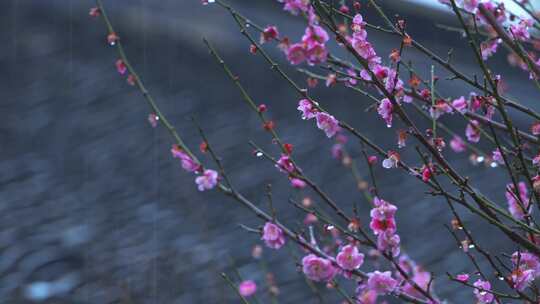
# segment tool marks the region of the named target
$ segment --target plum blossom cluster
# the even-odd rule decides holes
[[[370,213],[371,218],[370,227],[375,235],[377,236],[377,248],[382,252],[387,252],[393,256],[398,256],[400,252],[400,238],[398,234],[396,234],[397,227],[396,225],[395,214],[397,210],[397,207],[377,197],[376,196],[373,200],[374,207]]]
[[[384,15],[375,1],[368,1],[387,21],[386,27],[374,27],[364,21],[359,0],[354,2],[354,14],[344,0],[335,12],[333,5],[305,0],[279,0],[284,10],[308,19],[301,41],[291,43],[274,25],[245,27],[241,24],[256,25],[220,1],[201,0],[203,4],[215,3],[228,9],[252,44],[250,50],[253,54],[262,53],[268,61],[303,96],[297,107],[303,120],[314,120],[318,128],[335,141],[331,150],[333,158],[340,159],[344,167],[352,168],[359,188],[371,204],[369,228],[377,240],[372,241],[355,209],[355,215],[350,217],[300,169],[292,157],[293,145],[281,143],[272,121],[266,121],[262,115],[267,109],[266,104],[254,105],[250,98],[246,98],[264,122],[263,128],[272,133],[273,142],[279,144],[281,154],[274,166],[289,178],[292,187],[303,190],[308,184],[340,218],[350,221],[346,229],[328,222],[332,217],[319,217],[318,209],[306,196],[298,207],[307,212],[303,222],[309,229],[311,241],[307,243],[304,230],[295,231],[276,218],[275,209],[270,215],[243,196],[229,185],[220,184],[220,177],[227,178],[222,166],[220,172],[204,167],[185,144],[172,146],[171,153],[184,170],[196,174],[195,182],[199,191],[210,190],[219,185],[220,189],[264,219],[265,223],[260,231],[260,245],[253,246],[252,257],[261,258],[263,245],[278,251],[288,242],[296,242],[303,251],[300,269],[309,280],[324,283],[330,288],[340,280],[353,280],[357,287],[350,303],[375,304],[384,295],[399,297],[408,302],[432,304],[441,303],[434,292],[432,275],[403,252],[395,218],[397,207],[379,197],[373,167],[378,159],[375,155],[368,156],[366,149],[381,155],[383,168],[400,168],[420,179],[429,187],[432,195],[445,197],[455,218],[451,223],[455,230],[463,230],[467,238],[461,241],[455,232],[451,232],[473,263],[479,276],[474,281],[468,273],[457,274],[453,280],[473,289],[471,293],[478,303],[503,303],[500,298],[521,299],[535,304],[540,298],[533,282],[540,276],[540,235],[533,208],[540,203],[540,153],[535,153],[540,143],[540,114],[506,97],[506,87],[501,76],[483,65],[504,46],[510,50],[509,61],[529,72],[531,78],[538,81],[540,60],[534,50],[540,50],[540,41],[534,28],[540,28],[534,21],[538,16],[531,14],[531,18],[515,15],[506,9],[503,2],[490,0],[438,0],[455,9],[457,15],[463,14],[469,23],[462,25],[467,35],[471,25],[482,27],[475,35],[484,37],[474,51],[484,74],[482,85],[479,77],[469,78],[450,63],[450,55],[446,61],[411,38],[405,31],[405,20]],[[398,150],[408,147],[407,138],[410,134],[422,157],[420,165],[409,168],[408,154],[385,149],[325,110],[289,78],[265,53],[250,35],[254,28],[258,30],[260,45],[276,40],[292,66],[304,63],[331,70],[326,77],[307,70],[309,88],[317,87],[317,79],[325,79],[328,88],[340,83],[349,89],[376,91],[375,96],[361,92],[376,102],[369,105],[366,112],[374,111],[389,129],[397,123],[406,125],[396,130]],[[505,263],[499,260],[502,270],[492,265],[498,277],[512,291],[507,295],[497,291],[498,284],[493,284],[477,265],[473,249],[479,246],[461,220],[453,204],[463,205],[501,230],[518,248]],[[491,167],[501,167],[507,170],[512,180],[503,190],[508,208],[501,208],[473,186],[471,180],[455,170],[442,153],[446,145],[441,129],[450,136],[449,146],[456,154],[470,149],[477,163],[488,160]],[[414,47],[449,71],[453,80],[462,80],[481,92],[459,97],[441,97],[434,84],[440,79],[432,71],[431,88],[409,65],[403,65],[402,50],[406,47]],[[106,19],[108,28],[107,43],[120,48],[120,58],[115,63],[118,74],[127,76],[127,82],[141,90],[146,99],[148,94],[126,57],[120,46],[120,39]],[[396,37],[401,37],[401,47],[391,50],[387,60],[380,56],[368,39],[368,28],[390,32]],[[361,142],[372,185],[362,179],[354,169],[352,156],[345,151],[348,131]],[[528,131],[520,130],[521,124],[512,124],[505,106],[526,114],[535,119]],[[442,125],[441,117],[458,117],[466,120],[463,138]],[[411,105],[420,105],[419,110],[432,124],[423,134],[419,125],[407,113]],[[330,51],[331,38],[328,32],[336,35],[335,43],[353,55],[359,65],[341,59]],[[243,280],[236,288],[241,297],[252,297],[258,290],[254,280]],[[169,123],[150,99],[154,113],[149,114],[148,123],[154,128],[161,124],[169,128]],[[435,175],[447,178],[461,196],[446,190],[434,179]],[[277,288],[272,275],[267,273],[269,294],[277,295]],[[90,10],[90,16],[108,18],[100,6]],[[230,75],[230,70],[209,44],[209,49]],[[323,224],[324,235],[319,239],[314,236],[317,226]],[[408,68],[410,89],[400,78]],[[529,1],[515,1],[526,10],[531,7]],[[199,147],[203,153],[210,149],[205,140]],[[389,262],[390,271],[378,262],[379,258]],[[237,76],[229,75],[244,92]],[[482,145],[490,145],[486,153],[479,144],[482,138]],[[330,16],[317,14],[330,9]],[[479,253],[490,258],[489,253],[479,249]],[[366,266],[368,260],[373,258],[373,265]],[[469,37],[473,49],[475,40]],[[361,271],[362,266],[372,271]],[[211,153],[219,166],[218,159]]]
[[[173,145],[171,149],[172,157],[180,159],[182,168],[187,171],[195,173],[200,175],[196,177],[195,182],[199,191],[212,190],[218,183],[218,179],[219,175],[215,170],[209,169],[203,169],[201,165],[196,161],[187,153],[177,145]]]
[[[339,121],[333,116],[325,112],[319,111],[313,102],[307,99],[301,99],[298,104],[298,109],[302,114],[302,119],[309,120],[315,117],[316,123],[318,128],[324,131],[327,137],[330,138],[340,131]]]

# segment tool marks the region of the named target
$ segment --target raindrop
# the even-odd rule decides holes
[[[260,151],[257,151],[256,153],[256,157],[262,157],[263,155],[264,154]]]
[[[480,163],[484,161],[485,157],[484,159],[484,156],[478,156],[476,160],[476,161]]]
[[[115,41],[111,41],[109,44],[111,45],[109,46],[115,46],[116,44],[116,42]]]
[[[475,246],[474,244],[473,244],[471,244],[467,247],[471,249],[476,247]]]
[[[500,276],[497,278],[502,281],[504,280],[504,277]]]
[[[496,162],[491,162],[490,166],[491,168],[495,168],[499,166],[498,165]]]

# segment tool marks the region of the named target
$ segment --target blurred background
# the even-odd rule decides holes
[[[290,255],[297,250],[263,251],[263,263],[251,257],[251,249],[260,238],[237,227],[241,223],[255,228],[261,224],[250,212],[217,191],[198,193],[191,175],[184,172],[170,154],[171,139],[163,128],[152,129],[146,120],[149,109],[139,92],[128,86],[115,70],[116,52],[106,44],[104,23],[88,16],[93,0],[0,0],[0,112],[0,303],[239,303],[235,294],[220,277],[220,272],[255,280],[260,286],[259,298],[266,303],[265,274],[270,269],[280,290],[279,303],[337,303],[337,294],[318,285],[323,299],[314,296]],[[189,117],[197,117],[240,192],[264,208],[264,186],[271,182],[278,217],[293,227],[302,227],[303,215],[286,201],[290,198],[301,199],[307,196],[317,201],[309,192],[301,194],[291,189],[286,178],[267,162],[253,156],[247,141],[253,140],[273,154],[279,153],[235,88],[203,46],[202,37],[209,38],[258,102],[267,104],[283,140],[292,143],[302,169],[349,212],[356,203],[368,221],[368,206],[348,171],[329,156],[332,142],[311,124],[301,120],[296,110],[297,98],[294,91],[271,71],[261,57],[248,54],[249,43],[240,35],[232,18],[216,5],[202,6],[199,0],[103,0],[127,51],[128,56],[162,109],[194,149],[201,141]],[[397,171],[376,170],[382,197],[398,206],[398,224],[404,251],[436,276],[434,286],[440,297],[455,303],[472,303],[472,292],[447,282],[445,272],[471,271],[472,267],[443,225],[452,219],[443,200],[430,198],[421,184]],[[455,65],[469,76],[476,72],[473,56],[459,33],[443,30],[436,25],[456,26],[454,18],[434,0],[400,1],[381,1],[390,14],[397,13],[408,21],[408,33],[443,56],[453,47]],[[328,90],[321,85],[311,92],[326,108],[387,148],[395,148],[395,136],[374,113],[364,113],[368,100],[344,88]],[[260,25],[277,24],[281,33],[295,40],[300,39],[305,26],[304,22],[285,13],[277,1],[230,0],[231,5]],[[506,180],[504,171],[470,164],[467,154],[447,154],[454,164],[482,190],[505,206],[503,191]],[[491,67],[503,74],[510,96],[534,108],[538,91],[528,83],[526,73],[507,66],[504,51],[490,60]],[[470,228],[481,237],[484,247],[507,253],[514,249],[504,237],[485,228],[485,223],[462,212]],[[400,43],[393,37],[371,31],[368,35],[380,54],[387,54]],[[471,89],[456,81],[444,81],[439,91],[448,96],[468,95]],[[405,57],[414,61],[421,74],[427,76],[431,62],[414,50],[407,50]],[[366,6],[363,14],[370,23],[383,24],[374,11]],[[305,87],[305,77],[287,64],[284,70]],[[266,48],[279,63],[285,63],[282,54],[271,44]],[[348,144],[354,159],[361,160],[358,142]],[[449,120],[449,124],[463,133],[464,125]],[[367,179],[367,169],[360,164],[359,173]],[[440,67],[435,68],[441,78],[448,76]],[[351,294],[355,286],[346,286]],[[415,155],[412,149],[405,156]]]

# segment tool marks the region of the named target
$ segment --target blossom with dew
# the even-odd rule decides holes
[[[112,46],[116,45],[117,41],[119,40],[119,36],[114,32],[110,32],[112,33],[108,34],[107,39],[108,44]]]
[[[218,181],[218,174],[215,170],[209,169],[205,169],[207,170],[204,170],[203,174],[199,176],[195,179],[195,182],[198,186],[198,190],[201,191],[210,190],[214,188],[217,185]]]
[[[512,263],[515,268],[526,269],[530,269],[534,271],[535,272],[535,276],[540,276],[540,259],[535,255],[529,252],[524,251],[522,252],[514,252],[511,257],[511,259]]]
[[[331,115],[323,112],[318,112],[316,115],[317,127],[325,132],[326,136],[329,138],[333,137],[340,129],[338,121]]]
[[[257,286],[255,282],[251,280],[246,280],[244,281],[243,281],[239,284],[238,289],[239,294],[244,297],[249,297],[255,294],[256,290],[257,290]]]
[[[519,291],[523,291],[525,288],[529,286],[529,284],[533,282],[535,278],[535,274],[533,270],[529,269],[524,270],[519,268],[513,270],[510,276],[514,288]]]
[[[481,43],[480,46],[482,58],[483,60],[487,60],[487,59],[495,54],[497,50],[498,46],[502,41],[499,37],[495,39],[490,39]]]
[[[359,268],[363,264],[364,260],[364,254],[360,253],[356,245],[349,244],[341,248],[340,252],[336,255],[336,261],[339,266],[340,267],[345,270],[354,270]]]
[[[491,288],[491,286],[490,282],[481,280],[482,279],[478,279],[473,285],[475,287],[474,294],[476,297],[479,303],[491,303],[494,299],[494,295],[490,292]]]
[[[406,130],[399,129],[397,133],[398,133],[398,148],[402,148],[406,146],[406,141],[408,134]]]
[[[282,172],[287,173],[291,173],[295,171],[295,167],[289,155],[286,154],[282,154],[278,161],[277,160],[276,167]]]
[[[516,24],[512,24],[510,27],[510,32],[514,38],[521,41],[525,41],[529,40],[530,36],[529,30],[532,26],[533,25],[533,21],[529,19],[525,19],[520,21],[520,22]]]
[[[276,249],[280,249],[285,243],[285,235],[282,229],[277,225],[271,222],[267,222],[264,226],[262,232],[262,236],[261,238],[269,248]]]
[[[312,102],[307,99],[301,99],[298,104],[297,110],[298,109],[301,113],[302,111],[302,119],[305,120],[311,119],[316,117],[317,109],[313,106]]]
[[[157,127],[157,125],[160,117],[153,113],[152,113],[148,115],[148,121],[153,128]]]
[[[387,158],[383,160],[382,165],[384,168],[388,169],[393,168],[397,168],[399,164],[400,158],[400,156],[397,152],[393,151],[388,151],[387,156]]]
[[[392,125],[392,121],[393,105],[389,99],[388,98],[384,98],[379,104],[378,109],[377,108],[378,113],[381,117],[386,123],[386,124],[389,129]]]
[[[327,259],[319,257],[313,254],[309,254],[302,259],[302,269],[307,278],[313,281],[322,282],[327,282],[331,280],[335,276],[336,272],[336,268],[333,266],[331,261]]]

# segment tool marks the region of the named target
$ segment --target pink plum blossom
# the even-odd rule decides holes
[[[344,270],[354,270],[359,268],[363,264],[364,260],[364,254],[360,253],[358,249],[355,245],[350,244],[343,247],[337,255],[336,260],[337,264]]]
[[[302,119],[304,120],[308,120],[312,118],[316,117],[317,110],[314,107],[311,102],[307,99],[303,99],[299,101],[299,103],[297,109],[302,112]]]
[[[473,284],[475,288],[474,293],[479,303],[492,303],[494,296],[493,294],[489,292],[491,289],[491,285],[488,281],[484,281],[479,279]]]
[[[466,97],[461,96],[460,98],[453,100],[452,105],[455,110],[463,114],[466,112],[468,106],[467,99],[464,98]]]
[[[376,304],[378,295],[376,291],[368,289],[362,289],[357,295],[356,303],[359,304]]]
[[[450,142],[450,146],[453,151],[459,153],[459,152],[463,152],[466,148],[465,142],[463,141],[461,137],[457,136],[454,136]]]
[[[289,12],[294,15],[296,15],[301,12],[307,12],[309,7],[309,0],[277,0],[280,2],[285,3],[284,6],[284,10]]]
[[[186,153],[176,145],[172,145],[171,152],[174,158],[178,158],[181,160],[182,168],[187,171],[190,172],[195,172],[199,170],[201,166],[195,161]]]
[[[513,287],[520,291],[522,291],[535,279],[535,275],[534,271],[530,269],[526,270],[523,270],[518,268],[514,270],[511,274],[511,278],[513,283]]]
[[[115,64],[117,70],[119,74],[123,75],[125,74],[127,70],[127,66],[126,65],[122,59],[118,59]]]
[[[456,277],[456,279],[462,282],[467,282],[469,278],[469,275],[467,274],[458,274]]]
[[[324,131],[327,137],[330,138],[334,136],[340,129],[338,121],[331,115],[326,113],[320,112],[319,111],[316,115],[317,125],[318,128]]]
[[[390,271],[383,272],[375,271],[368,274],[367,288],[376,292],[377,294],[382,295],[388,294],[392,292],[396,289],[398,284],[397,280],[393,279]]]
[[[319,257],[313,254],[309,254],[302,259],[302,268],[305,275],[311,280],[319,282],[327,282],[331,280],[335,276],[336,272],[336,268],[333,266],[331,261],[327,259]]]
[[[152,113],[148,115],[148,121],[153,128],[157,127],[158,121],[159,121],[159,117],[156,114]]]
[[[290,158],[290,156],[286,154],[282,154],[280,158],[277,162],[276,167],[282,172],[286,173],[290,173],[294,172],[295,168],[294,164]]]
[[[300,43],[295,43],[290,46],[287,50],[287,58],[290,63],[294,65],[297,65],[301,63],[306,60],[307,55],[306,54],[306,50],[304,49],[304,45]]]
[[[498,46],[501,42],[501,39],[491,39],[489,40],[481,43],[480,47],[483,60],[486,60],[494,54],[496,53]]]
[[[382,99],[378,107],[378,113],[383,119],[386,123],[387,127],[391,128],[392,124],[392,118],[393,106],[391,102],[388,98]]]
[[[263,229],[263,233],[261,238],[269,248],[276,249],[280,249],[285,243],[285,235],[283,231],[280,227],[273,223],[269,222],[268,222],[264,225]]]
[[[510,27],[510,31],[516,40],[525,41],[529,39],[530,37],[529,29],[533,24],[532,20],[522,20],[517,24],[512,24]]]
[[[393,257],[399,256],[400,252],[400,244],[401,240],[399,235],[395,234],[395,231],[387,230],[377,235],[377,249],[382,252],[389,252]]]
[[[255,294],[256,290],[257,290],[257,286],[255,282],[251,280],[245,280],[239,284],[238,289],[239,294],[244,297],[249,297]]]
[[[396,206],[391,204],[384,200],[383,200],[376,197],[372,200],[375,206],[370,213],[371,218],[370,227],[375,235],[388,231],[395,232],[396,230],[396,224],[394,216],[397,210]]]
[[[279,34],[278,30],[276,26],[267,26],[263,31],[260,36],[260,43],[262,44],[264,43],[278,38]]]
[[[195,181],[198,186],[198,190],[201,191],[210,190],[214,188],[217,184],[218,182],[218,174],[215,170],[207,169],[205,170],[204,170],[203,174],[199,176],[195,179]]]
[[[437,119],[442,115],[446,113],[452,113],[452,108],[443,100],[441,99],[436,101],[435,105],[433,105],[430,109],[430,114],[433,119]]]
[[[514,252],[511,257],[511,260],[514,267],[524,269],[530,269],[534,271],[535,272],[535,276],[540,276],[540,259],[535,255],[531,253],[524,251],[526,252]]]
[[[298,189],[302,189],[306,187],[306,182],[300,179],[296,178],[291,178],[290,181],[292,187]]]
[[[494,161],[499,164],[504,164],[504,160],[500,150],[501,149],[497,148],[492,152],[492,157],[493,161]]]
[[[469,141],[475,143],[479,142],[481,133],[480,134],[479,122],[476,120],[472,120],[467,124],[466,131],[466,136],[468,140]]]

